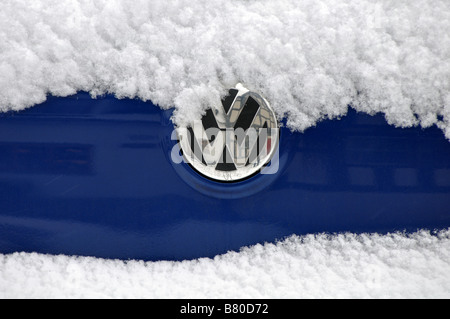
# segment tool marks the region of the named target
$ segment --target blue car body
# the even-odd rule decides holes
[[[0,253],[6,254],[19,251],[126,259],[159,260],[178,260],[213,256],[253,244],[276,241],[293,234],[348,232],[371,232],[414,231],[421,228],[438,229],[450,227],[450,143],[436,127],[424,129],[417,128],[399,129],[388,125],[382,115],[371,116],[350,110],[348,115],[340,120],[324,121],[302,133],[282,128],[280,134],[278,173],[269,175],[258,175],[237,183],[222,183],[209,180],[199,175],[186,163],[174,164],[170,155],[177,143],[172,137],[171,110],[165,111],[151,104],[136,100],[120,100],[110,96],[94,99],[84,92],[65,98],[50,97],[44,104],[19,112],[0,114]]]

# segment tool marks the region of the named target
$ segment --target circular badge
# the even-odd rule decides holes
[[[279,128],[275,113],[265,99],[257,93],[249,91],[239,83],[234,89],[230,89],[228,95],[223,99],[220,107],[208,109],[203,117],[197,120],[189,127],[177,127],[178,142],[185,161],[200,174],[212,180],[223,182],[234,182],[243,180],[256,174],[269,163],[278,149],[279,141]]]

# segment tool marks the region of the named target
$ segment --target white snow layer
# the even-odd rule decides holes
[[[87,257],[75,257],[20,253],[9,255],[0,255],[0,298],[287,298],[450,298],[450,229],[431,233],[423,230],[412,234],[398,233],[384,235],[372,234],[357,235],[353,234],[292,236],[281,242],[244,248],[239,252],[231,252],[214,258],[177,262],[162,261],[154,262],[109,260]]]
[[[195,118],[208,106],[220,103],[220,97],[231,87],[240,82],[250,89],[262,93],[271,103],[280,119],[286,116],[289,128],[301,131],[326,118],[335,118],[346,114],[348,106],[372,114],[383,111],[389,123],[401,127],[438,125],[450,140],[450,1],[444,0],[145,0],[2,0],[0,6],[0,111],[19,110],[44,101],[47,94],[66,96],[81,90],[90,92],[94,96],[112,92],[119,98],[137,98],[151,101],[163,108],[176,107],[174,123],[185,124]]]

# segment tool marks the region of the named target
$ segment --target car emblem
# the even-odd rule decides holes
[[[239,83],[234,89],[230,89],[228,94],[222,101],[222,105],[218,107],[213,107],[207,110],[205,115],[190,126],[177,128],[177,133],[179,144],[184,160],[195,170],[200,174],[215,181],[228,182],[240,181],[256,174],[269,163],[278,149],[279,141],[279,130],[276,116],[269,104],[262,96],[245,88]]]

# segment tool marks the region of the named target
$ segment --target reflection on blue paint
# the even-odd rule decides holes
[[[294,133],[282,128],[280,146],[280,169],[276,175],[260,175],[236,184],[222,184],[203,179],[186,164],[172,164],[169,154],[176,142],[171,140],[170,111],[163,111],[151,104],[135,100],[118,100],[110,96],[93,100],[87,94],[81,93],[69,98],[50,98],[45,104],[20,112],[0,115],[0,253],[21,251],[128,259],[133,258],[148,260],[169,259],[177,260],[215,255],[247,245],[280,239],[290,235],[323,232],[386,232],[398,230],[414,231],[418,228],[441,228],[450,226],[450,144],[438,129],[397,129],[387,125],[382,116],[369,116],[352,111],[341,120],[323,122],[303,133]]]

